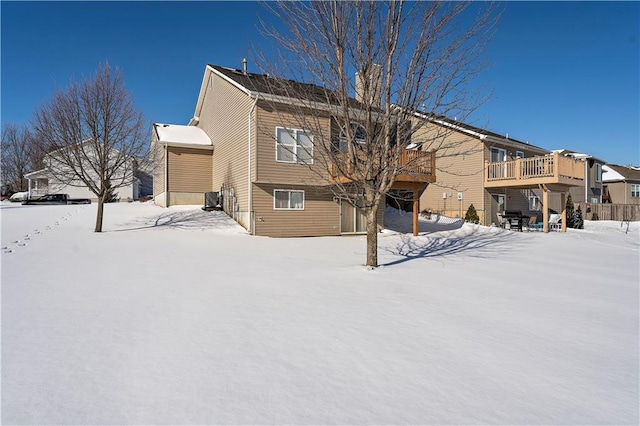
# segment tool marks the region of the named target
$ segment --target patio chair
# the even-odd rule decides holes
[[[560,214],[551,214],[549,220],[549,231],[559,231],[562,229],[562,225],[561,221],[562,217]]]
[[[530,217],[527,225],[527,229],[529,232],[536,231],[542,231],[543,226],[543,222],[538,222],[537,215],[536,217],[535,215]]]
[[[498,221],[497,225],[502,228],[506,228],[505,227],[506,220],[503,217],[502,213],[496,213],[496,214]]]

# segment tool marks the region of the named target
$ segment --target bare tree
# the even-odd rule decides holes
[[[435,120],[452,116],[462,121],[480,102],[469,90],[470,82],[482,69],[481,53],[493,30],[497,15],[491,6],[462,2],[344,1],[331,0],[312,2],[283,1],[265,4],[285,29],[271,27],[262,22],[266,35],[276,40],[283,58],[276,60],[257,59],[258,64],[273,64],[262,70],[272,76],[273,92],[298,100],[294,102],[272,101],[272,109],[281,111],[290,121],[292,114],[303,129],[313,129],[314,170],[328,177],[335,196],[350,201],[365,212],[367,235],[366,266],[377,267],[377,212],[400,175],[417,175],[426,168],[424,155],[409,155],[408,150],[427,152],[439,147],[454,127],[428,126]],[[322,118],[329,117],[340,132],[321,132]]]
[[[107,64],[99,66],[94,76],[79,83],[74,81],[64,90],[56,92],[49,101],[35,112],[33,126],[46,155],[45,162],[48,173],[58,181],[74,186],[85,186],[97,196],[98,204],[95,232],[102,232],[104,202],[110,199],[118,188],[131,184],[140,159],[146,156],[147,146],[146,131],[148,127],[145,123],[142,112],[135,108],[132,97],[125,87],[121,73]]]
[[[36,142],[33,134],[26,125],[17,125],[13,123],[9,123],[2,129],[2,139],[0,149],[1,184],[2,190],[26,191],[27,189],[25,174],[41,166],[41,159],[36,148]]]

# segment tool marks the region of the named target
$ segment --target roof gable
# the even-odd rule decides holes
[[[607,164],[603,166],[603,182],[610,182],[627,180],[628,181],[640,181],[640,169],[616,165]]]

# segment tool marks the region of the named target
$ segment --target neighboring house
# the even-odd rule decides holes
[[[548,210],[542,206],[560,211],[564,210],[561,203],[570,189],[584,187],[584,165],[576,160],[518,140],[450,119],[438,118],[420,134],[414,135],[414,141],[420,143],[420,138],[425,137],[435,141],[437,169],[437,180],[426,189],[420,200],[422,208],[453,217],[463,217],[469,207],[473,203],[482,224],[487,225],[500,223],[497,214],[509,210],[518,210],[529,216],[538,216],[540,220],[547,220]],[[558,200],[556,208],[552,207],[554,198]],[[434,135],[443,134],[440,141]]]
[[[207,64],[193,117],[187,126],[155,125],[152,137],[152,152],[159,154],[163,150],[165,165],[154,183],[154,201],[159,205],[202,203],[204,191],[218,192],[224,210],[252,234],[279,237],[310,236],[330,236],[366,232],[363,212],[356,205],[334,196],[327,168],[314,155],[314,140],[330,141],[339,150],[341,129],[328,115],[314,114],[311,125],[304,127],[293,115],[286,112],[287,107],[303,99],[316,101],[317,111],[329,106],[324,103],[324,89],[311,85],[293,82],[288,85],[295,93],[279,91],[270,76]],[[435,178],[432,153],[412,151],[412,162],[416,155],[429,171],[417,177],[401,177],[394,188],[413,191],[415,199],[415,233],[417,228],[418,194]],[[385,208],[379,208],[378,223],[383,226]],[[163,134],[175,130],[174,137]],[[274,111],[274,103],[280,106]]]
[[[603,168],[605,161],[589,155],[564,149],[555,151],[562,155],[573,158],[583,163],[585,170],[585,178],[583,186],[570,188],[569,192],[574,203],[600,203],[602,199],[603,189]],[[552,209],[560,210],[554,207],[552,202]]]
[[[50,155],[44,157],[44,162],[47,168],[25,174],[25,177],[28,181],[28,193],[30,199],[37,198],[45,194],[64,193],[69,194],[71,198],[87,198],[97,201],[96,195],[80,180],[59,180],[54,174],[50,172],[50,168],[60,169],[61,167],[55,164],[55,158]],[[119,187],[114,190],[114,197],[122,201],[129,201],[136,200],[141,196],[152,194],[152,179],[151,175],[141,170],[136,166],[140,161],[132,158],[131,164],[127,165],[127,170],[133,170],[133,176],[129,179],[130,183]],[[115,178],[120,179],[123,175],[121,174]]]
[[[640,204],[640,167],[628,167],[608,164],[603,166],[603,191],[602,202],[616,204]]]

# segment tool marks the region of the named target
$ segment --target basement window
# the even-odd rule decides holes
[[[304,191],[300,190],[285,190],[276,189],[274,192],[274,210],[304,210]]]

